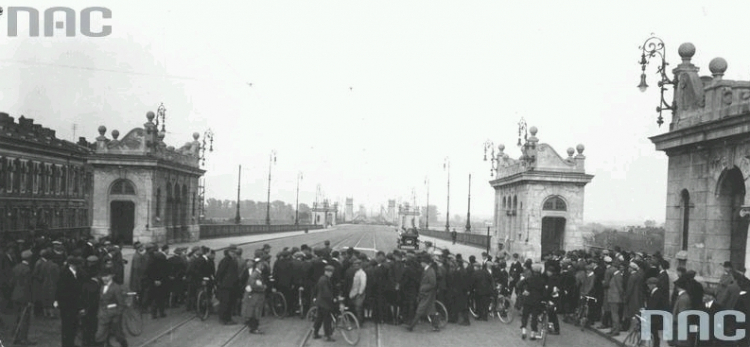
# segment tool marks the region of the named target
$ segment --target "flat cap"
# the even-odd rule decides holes
[[[611,263],[613,261],[611,257],[607,256],[605,256],[603,260],[604,260],[605,263]]]
[[[231,251],[237,250],[237,245],[233,244],[230,244],[227,248],[227,250],[233,250]]]
[[[54,245],[62,245],[62,242],[57,240],[56,240],[51,243]]]
[[[654,277],[651,277],[646,280],[646,284],[650,284],[654,285],[658,284],[658,279]]]
[[[32,257],[33,253],[29,250],[26,250],[21,253],[21,257],[24,259],[28,259]]]
[[[331,265],[326,265],[324,269],[326,270],[324,271],[334,271],[335,269],[335,267]]]
[[[73,256],[69,256],[66,261],[68,264],[75,265],[81,265],[82,263],[82,259],[79,257]]]
[[[88,259],[85,259],[89,262],[98,262],[99,258],[96,256],[94,255],[92,255],[86,258]]]

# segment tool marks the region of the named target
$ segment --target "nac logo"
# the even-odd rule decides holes
[[[720,341],[738,341],[743,339],[746,333],[745,329],[740,328],[735,331],[734,335],[730,336],[725,335],[724,331],[725,321],[727,317],[733,317],[734,321],[738,323],[745,323],[746,316],[742,311],[728,310],[720,311],[713,316],[714,323],[712,327],[710,323],[710,318],[707,312],[694,310],[688,310],[679,313],[677,317],[677,332],[676,336],[678,341],[687,341],[689,333],[697,333],[698,340],[703,341],[709,341],[712,336]],[[673,323],[673,317],[671,313],[665,311],[653,310],[642,310],[642,314],[644,325],[641,330],[641,338],[645,341],[651,340],[651,333],[650,324],[654,316],[660,316],[663,321],[663,332],[664,340],[669,341],[674,338]],[[688,325],[688,319],[691,315],[698,318],[698,325]]]
[[[102,25],[101,28],[91,28],[92,17],[95,13],[101,16],[102,19],[112,19],[112,11],[105,7],[90,7],[82,9],[79,14],[73,9],[66,7],[53,7],[44,10],[43,15],[44,24],[43,25],[45,37],[53,37],[55,29],[65,29],[65,37],[75,37],[78,29],[82,35],[89,37],[104,37],[112,34],[112,27],[109,25]],[[29,37],[39,37],[41,28],[40,17],[40,11],[32,7],[6,7],[8,20],[7,28],[8,36],[13,37],[18,37],[18,20],[21,13],[28,18],[29,24]],[[62,13],[65,19],[55,19],[55,13]],[[0,16],[4,14],[4,9],[0,7]],[[77,26],[77,22],[81,23]]]

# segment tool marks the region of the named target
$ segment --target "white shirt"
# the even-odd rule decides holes
[[[102,294],[108,293],[107,292],[109,287],[110,286],[105,284],[103,288]]]
[[[77,280],[77,274],[75,270],[73,268],[69,267],[69,269],[73,275],[75,279],[76,278]]]
[[[364,294],[366,287],[367,281],[367,277],[365,271],[360,268],[355,272],[352,285],[352,289],[351,289],[348,297],[353,298],[358,295]]]

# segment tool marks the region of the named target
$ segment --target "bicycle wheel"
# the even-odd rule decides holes
[[[437,315],[439,318],[438,326],[441,328],[445,327],[447,325],[448,317],[448,312],[446,306],[441,302],[437,300],[435,300],[435,308]]]
[[[308,310],[306,317],[309,322],[313,322],[316,320],[318,309],[317,311],[317,307],[313,307]]]
[[[581,331],[584,331],[588,326],[588,314],[589,316],[588,309],[588,305],[587,305],[583,307],[579,316]]]
[[[341,332],[344,338],[350,345],[354,346],[359,342],[360,338],[359,323],[356,317],[353,313],[346,311],[341,316],[336,326]]]
[[[477,308],[476,299],[475,301],[472,297],[469,301],[469,311],[470,313],[475,319],[479,317],[479,313]]]
[[[502,323],[506,324],[511,324],[514,319],[514,315],[512,309],[512,305],[509,299],[505,297],[503,297],[498,300],[498,304],[495,309],[495,313]]]
[[[197,301],[196,310],[197,315],[203,322],[208,318],[210,310],[210,300],[207,296],[206,291],[200,291],[197,297]]]
[[[143,330],[143,322],[141,313],[132,308],[127,308],[123,313],[123,321],[125,329],[133,336],[138,336],[142,334]]]
[[[270,296],[270,304],[272,312],[276,317],[283,318],[287,315],[287,303],[285,298],[283,294],[279,292],[273,292]]]
[[[542,347],[544,347],[546,343],[546,339],[548,334],[549,325],[548,316],[546,313],[543,313],[543,318],[540,324],[541,324],[540,330],[541,336],[541,341]]]

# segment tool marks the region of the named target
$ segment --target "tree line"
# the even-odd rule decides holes
[[[236,213],[236,201],[230,200],[220,200],[213,198],[206,200],[205,217],[206,219],[219,221],[234,220]],[[279,200],[271,201],[270,216],[271,220],[276,224],[282,223],[294,224],[295,218],[295,206]],[[256,202],[252,200],[242,200],[240,203],[240,215],[243,220],[260,221],[265,221],[268,203],[264,202]],[[299,224],[307,224],[311,223],[311,208],[303,203],[299,203]]]

